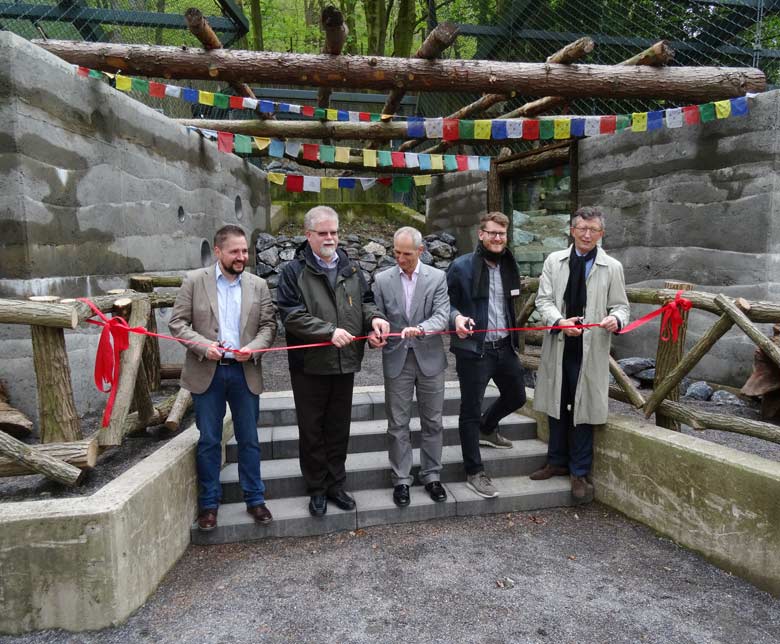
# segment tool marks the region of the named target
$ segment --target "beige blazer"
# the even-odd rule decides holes
[[[178,339],[203,343],[207,345],[219,339],[218,301],[214,265],[189,272],[184,280],[177,296],[169,326],[172,335]],[[276,312],[266,280],[245,271],[241,278],[241,294],[240,335],[241,346],[256,350],[272,346],[277,331]],[[181,386],[196,394],[204,393],[210,385],[216,370],[217,361],[206,359],[207,346],[187,344],[185,361],[182,371]],[[252,393],[259,394],[263,391],[261,354],[257,353],[243,365],[247,385]]]

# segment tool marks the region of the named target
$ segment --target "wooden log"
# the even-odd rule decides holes
[[[121,71],[130,75],[160,78],[180,78],[265,83],[386,90],[399,87],[410,91],[475,92],[506,93],[522,87],[524,94],[546,96],[667,99],[700,103],[734,97],[766,90],[765,74],[756,68],[682,67],[649,68],[645,66],[629,67],[602,65],[575,65],[474,60],[439,60],[398,59],[374,56],[338,56],[216,49],[205,55],[202,50],[175,47],[52,40],[33,40],[35,44],[73,64],[110,72]]]
[[[54,301],[46,302],[17,300],[13,299],[0,299],[0,324],[18,324],[73,329],[77,328],[79,320],[77,313],[72,305]]]
[[[33,426],[32,422],[25,414],[11,406],[9,400],[4,384],[0,380],[0,430],[18,439],[22,439],[27,437],[31,434]]]
[[[644,409],[645,416],[649,417],[656,409],[662,400],[664,400],[671,390],[677,388],[682,378],[686,376],[717,341],[734,325],[729,315],[723,314],[715,323],[700,339],[660,383],[656,381],[654,390],[647,400]]]
[[[662,305],[674,299],[676,292],[666,289],[641,288],[636,287],[628,287],[626,291],[629,301],[633,303],[656,305]],[[762,301],[748,301],[749,310],[743,312],[752,322],[763,323],[775,323],[780,322],[780,304]],[[715,302],[716,296],[710,293],[687,291],[684,297],[690,300],[695,308],[718,315],[722,313],[721,308]]]
[[[46,455],[82,470],[94,468],[98,453],[97,437],[93,437],[85,440],[63,443],[52,443],[33,446],[37,453]],[[0,477],[19,476],[37,474],[40,473],[8,456],[0,456]]]
[[[158,338],[152,336],[148,336],[144,344],[142,360],[144,370],[149,391],[155,392],[160,390],[160,355],[159,342]],[[138,292],[150,293],[154,291],[154,286],[153,277],[142,275],[140,276],[131,276],[129,281],[132,289]],[[156,314],[152,309],[146,327],[151,332],[157,333]]]
[[[132,333],[129,336],[129,348],[122,353],[119,381],[113,408],[108,427],[102,428],[99,432],[99,443],[101,447],[121,445],[124,424],[128,414],[135,390],[135,384],[141,362],[143,343],[145,336]],[[132,306],[128,321],[129,326],[143,326],[148,318],[150,310],[150,301],[144,297],[132,300]],[[117,306],[121,307],[124,302],[118,301]]]
[[[182,365],[173,364],[169,364],[163,363],[160,369],[161,379],[166,380],[170,380],[175,379],[177,380],[181,377]]]
[[[528,320],[535,309],[535,295],[531,293],[525,300],[516,312],[516,326],[521,327],[525,326]],[[524,353],[527,336],[527,332],[521,332],[518,334],[519,338],[519,345],[518,349],[519,353]]]
[[[152,417],[142,421],[137,412],[133,412],[127,415],[122,430],[124,436],[134,434],[146,430],[146,428],[161,425],[165,422],[172,408],[177,395],[171,395],[155,405],[155,411]]]
[[[497,162],[497,170],[499,176],[534,173],[567,164],[569,162],[571,146],[569,140],[562,143],[538,148],[521,154],[522,156],[511,161]]]
[[[750,306],[749,303],[742,299],[738,300],[740,307],[730,300],[724,296],[720,295],[715,298],[716,304],[732,319],[737,326],[743,330],[764,353],[768,357],[780,368],[780,348],[761,332],[748,318],[739,307],[749,310]]]
[[[68,486],[78,485],[84,474],[82,470],[40,451],[35,447],[24,443],[0,431],[0,453],[27,469]]]
[[[148,294],[138,293],[131,291],[125,291],[123,296],[134,301],[138,299],[148,301],[153,308],[165,308],[173,306],[176,297],[176,293],[160,293],[156,292]],[[102,313],[115,313],[117,297],[112,295],[104,295],[90,298],[90,300]],[[73,307],[76,311],[79,323],[91,318],[95,315],[91,309],[87,304],[73,300],[67,300],[69,306]]]
[[[341,55],[343,48],[348,36],[349,31],[341,11],[333,5],[328,5],[322,9],[320,20],[320,24],[321,28],[324,33],[324,42],[322,50],[322,54],[335,55]],[[319,108],[327,108],[330,104],[331,88],[321,87],[318,92],[318,98],[317,103]]]
[[[634,385],[616,360],[610,354],[609,359],[609,369],[617,384],[625,394],[629,402],[637,408],[641,408],[645,405],[645,401],[641,394]]]
[[[656,357],[655,377],[654,382],[661,382],[681,360],[684,350],[687,328],[688,312],[684,311],[682,315],[683,321],[679,329],[677,341],[670,337],[665,340],[659,334]],[[656,411],[656,425],[680,432],[680,426],[677,421],[666,416],[662,412]],[[695,285],[686,282],[668,281],[663,285],[667,289],[678,291],[691,291]],[[673,401],[679,401],[679,387],[673,387],[667,395],[667,399]]]
[[[34,369],[36,374],[40,438],[41,443],[78,441],[83,438],[74,400],[69,363],[63,328],[30,325]],[[38,303],[55,302],[59,299],[47,296],[38,296],[30,299]]]
[[[184,17],[189,30],[201,43],[205,50],[209,51],[222,49],[223,45],[218,37],[209,24],[207,20],[200,10],[196,8],[190,8],[185,11]],[[235,91],[236,95],[254,99],[257,98],[249,86],[244,83],[236,82],[231,82],[230,86]]]
[[[264,121],[255,119],[239,120],[176,119],[181,125],[208,129],[212,129],[251,136],[279,138],[349,140],[363,139],[385,141],[407,137],[407,123],[402,121],[380,122],[298,121]]]
[[[174,404],[165,422],[166,428],[172,431],[179,431],[182,419],[187,412],[192,403],[192,394],[186,389],[180,388],[175,400]]]
[[[780,444],[780,428],[772,424],[731,415],[709,412],[696,409],[682,403],[664,400],[659,404],[658,409],[666,416],[688,425],[697,430],[711,429],[746,435]],[[624,402],[631,403],[627,395],[618,386],[612,385],[609,388],[609,394],[611,398]]]
[[[152,281],[153,287],[180,287],[183,281],[183,277],[178,275],[147,275]]]
[[[497,159],[491,157],[490,168],[487,178],[487,211],[503,211],[503,202],[500,177],[497,168]]]

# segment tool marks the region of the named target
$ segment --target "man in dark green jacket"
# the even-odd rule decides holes
[[[350,428],[354,374],[360,370],[365,340],[355,340],[355,336],[364,336],[371,332],[382,338],[390,331],[388,322],[375,305],[372,292],[359,269],[338,246],[338,214],[331,207],[317,206],[307,212],[303,221],[307,241],[299,250],[298,257],[282,269],[277,292],[277,303],[286,332],[288,346],[330,341],[328,346],[288,351],[288,358],[299,429],[299,454],[301,470],[310,496],[309,511],[314,517],[326,514],[328,498],[343,510],[354,510],[355,502],[343,487],[346,477],[345,464]]]

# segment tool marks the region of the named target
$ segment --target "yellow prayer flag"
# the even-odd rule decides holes
[[[335,109],[327,109],[326,112],[326,119],[329,120],[334,120],[334,121],[338,119],[338,111]]]
[[[124,91],[130,91],[132,83],[131,78],[125,76],[117,75],[115,79],[115,86],[117,90]]]
[[[491,135],[492,121],[490,120],[476,120],[474,123],[474,139],[490,139]]]
[[[331,190],[338,190],[338,177],[321,177],[320,182],[321,189],[324,190],[330,189]]]
[[[363,149],[363,165],[366,167],[377,167],[377,151],[372,149]]]
[[[214,105],[214,93],[206,91],[198,90],[199,97],[198,101],[200,104],[212,106]]]
[[[259,150],[263,150],[267,148],[270,144],[270,138],[260,137],[253,137],[254,142],[258,149]]]
[[[648,116],[646,112],[640,113],[632,113],[632,123],[631,127],[632,131],[637,132],[642,132],[647,130],[647,120]]]
[[[721,101],[714,101],[717,119],[728,118],[731,114],[731,100],[723,100]]]
[[[267,174],[268,180],[272,183],[280,185],[284,185],[286,174],[272,172]]]
[[[349,148],[345,147],[341,147],[337,146],[335,150],[335,163],[349,163]]]
[[[567,139],[571,137],[571,123],[570,119],[567,119],[554,119],[554,139]]]
[[[436,170],[441,170],[444,168],[443,163],[443,156],[438,154],[430,154],[431,164],[431,169]]]
[[[423,186],[432,184],[432,179],[431,175],[413,175],[414,184],[417,186]]]

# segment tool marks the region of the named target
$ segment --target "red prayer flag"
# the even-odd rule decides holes
[[[313,117],[315,112],[315,108],[312,106],[302,106],[301,111],[302,114],[307,117]]]
[[[166,85],[151,81],[149,83],[149,96],[157,98],[164,98],[165,94]]]
[[[359,112],[359,120],[362,121],[366,122],[370,121],[370,113],[366,112]]]
[[[391,185],[392,181],[392,177],[381,177],[377,179],[378,183],[388,186]]]
[[[683,117],[686,125],[694,125],[700,123],[700,114],[698,106],[694,105],[695,106],[686,106],[682,108]]]
[[[528,140],[537,140],[539,136],[540,125],[538,120],[532,119],[523,120],[522,138]]]
[[[458,171],[464,171],[468,170],[468,160],[467,156],[463,155],[456,155],[456,159]]]
[[[302,175],[287,175],[286,182],[286,190],[289,192],[303,192],[303,179],[304,179]]]
[[[443,134],[442,138],[447,141],[458,140],[459,136],[459,119],[447,119],[446,117],[443,121]]]
[[[77,69],[77,74],[80,76],[84,77],[88,77],[90,69],[82,66],[78,66]]]
[[[316,161],[318,160],[319,144],[313,144],[303,143],[303,159]]]
[[[403,152],[399,152],[393,151],[391,154],[392,162],[392,166],[398,168],[402,168],[406,167],[405,160],[405,156]]]
[[[239,96],[230,96],[229,105],[230,109],[243,109],[243,97]]]
[[[600,117],[600,134],[612,134],[616,132],[617,115],[608,115]]]
[[[229,153],[233,152],[234,138],[233,133],[225,132],[218,132],[217,134],[218,150],[221,152]]]

